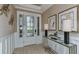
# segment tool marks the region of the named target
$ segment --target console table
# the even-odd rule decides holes
[[[76,54],[77,52],[77,45],[73,44],[74,43],[66,44],[65,44],[63,40],[57,39],[58,40],[52,39],[47,38],[48,40],[48,45],[54,53],[59,54]]]

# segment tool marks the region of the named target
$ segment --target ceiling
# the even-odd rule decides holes
[[[17,8],[27,10],[37,12],[42,13],[52,6],[54,4],[15,4],[17,5],[13,5]]]

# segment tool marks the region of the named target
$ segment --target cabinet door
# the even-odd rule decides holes
[[[58,44],[57,49],[57,53],[59,54],[63,54],[64,53],[63,50],[64,52],[64,47],[62,45]]]
[[[57,51],[57,43],[53,41],[52,40],[53,45],[52,43],[52,48],[56,53]]]
[[[60,48],[61,50],[60,44],[56,43],[56,49],[55,49],[58,54],[62,52],[61,51]]]
[[[52,50],[56,51],[56,46],[57,46],[56,42],[52,41],[53,40],[48,40],[48,45]]]
[[[68,54],[69,52],[69,48],[66,47],[60,44],[59,43],[59,46],[57,46],[58,51],[57,49],[58,54]]]
[[[63,47],[64,49],[63,53],[65,54],[69,54],[69,48],[64,46]]]
[[[51,49],[53,43],[52,42],[52,41],[48,39],[48,45]]]

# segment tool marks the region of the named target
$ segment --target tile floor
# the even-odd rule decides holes
[[[32,45],[31,45],[19,48],[14,49],[13,55],[14,54],[50,54],[50,51],[49,53],[48,48],[44,48],[41,44],[35,45],[36,44]]]

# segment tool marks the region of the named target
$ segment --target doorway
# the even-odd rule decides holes
[[[42,42],[42,38],[41,25],[41,15],[39,14],[28,12],[21,11],[17,11],[17,37],[16,41],[17,45],[16,43],[16,48],[19,47],[21,47],[34,44],[41,44]]]

